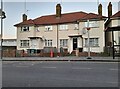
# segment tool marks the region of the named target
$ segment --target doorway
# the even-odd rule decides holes
[[[76,50],[77,46],[77,38],[73,38],[73,50]]]

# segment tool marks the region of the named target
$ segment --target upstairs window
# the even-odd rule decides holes
[[[89,27],[94,28],[95,28],[99,27],[99,25],[98,21],[90,21],[89,23]],[[85,22],[85,27],[87,27],[88,22]]]
[[[75,26],[74,30],[78,30],[79,29],[78,24],[75,24]]]
[[[40,28],[39,27],[35,27],[36,32],[40,32]]]
[[[52,29],[53,31],[52,26],[45,26],[45,30],[48,31],[52,31]]]
[[[21,31],[24,32],[25,32],[29,31],[29,27],[27,26],[23,26],[25,27],[21,27]]]
[[[118,26],[120,26],[120,18],[118,21]]]
[[[60,25],[60,30],[68,30],[68,25]]]

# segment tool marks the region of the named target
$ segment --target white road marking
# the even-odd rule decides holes
[[[108,82],[106,83],[118,84],[118,82]]]
[[[30,67],[28,66],[14,66],[17,67]]]
[[[54,69],[58,67],[41,67],[43,68],[47,68]]]
[[[71,68],[74,69],[86,70],[93,69],[91,68],[79,68],[75,67],[77,68]]]
[[[81,61],[79,62],[74,62],[76,63],[80,63],[84,64],[82,63],[86,64],[90,63],[88,64],[97,64],[95,63],[100,64],[118,64],[120,62],[104,62],[94,61],[96,62],[89,61],[91,62],[87,61],[85,62]],[[69,61],[72,62],[74,61]]]
[[[118,71],[118,69],[116,69],[110,68],[112,69],[108,69],[114,71]]]

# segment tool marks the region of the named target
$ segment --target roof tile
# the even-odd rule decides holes
[[[75,22],[82,19],[92,19],[105,18],[104,16],[99,15],[92,13],[87,13],[80,11],[82,12],[78,12],[68,13],[62,14],[60,18],[56,17],[56,15],[52,15],[42,16],[37,18],[33,20],[30,19],[26,21],[19,23],[13,26],[29,25],[48,25],[59,24],[68,23]]]
[[[119,11],[113,15],[112,18],[120,17],[120,11]]]

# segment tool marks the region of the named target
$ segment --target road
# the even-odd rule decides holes
[[[55,61],[50,62],[32,61],[16,61],[18,62],[12,61],[4,61],[2,65],[2,78],[3,78],[2,82],[2,86],[5,87],[117,87],[118,85],[118,63],[116,62],[75,62],[63,61],[59,62]]]

